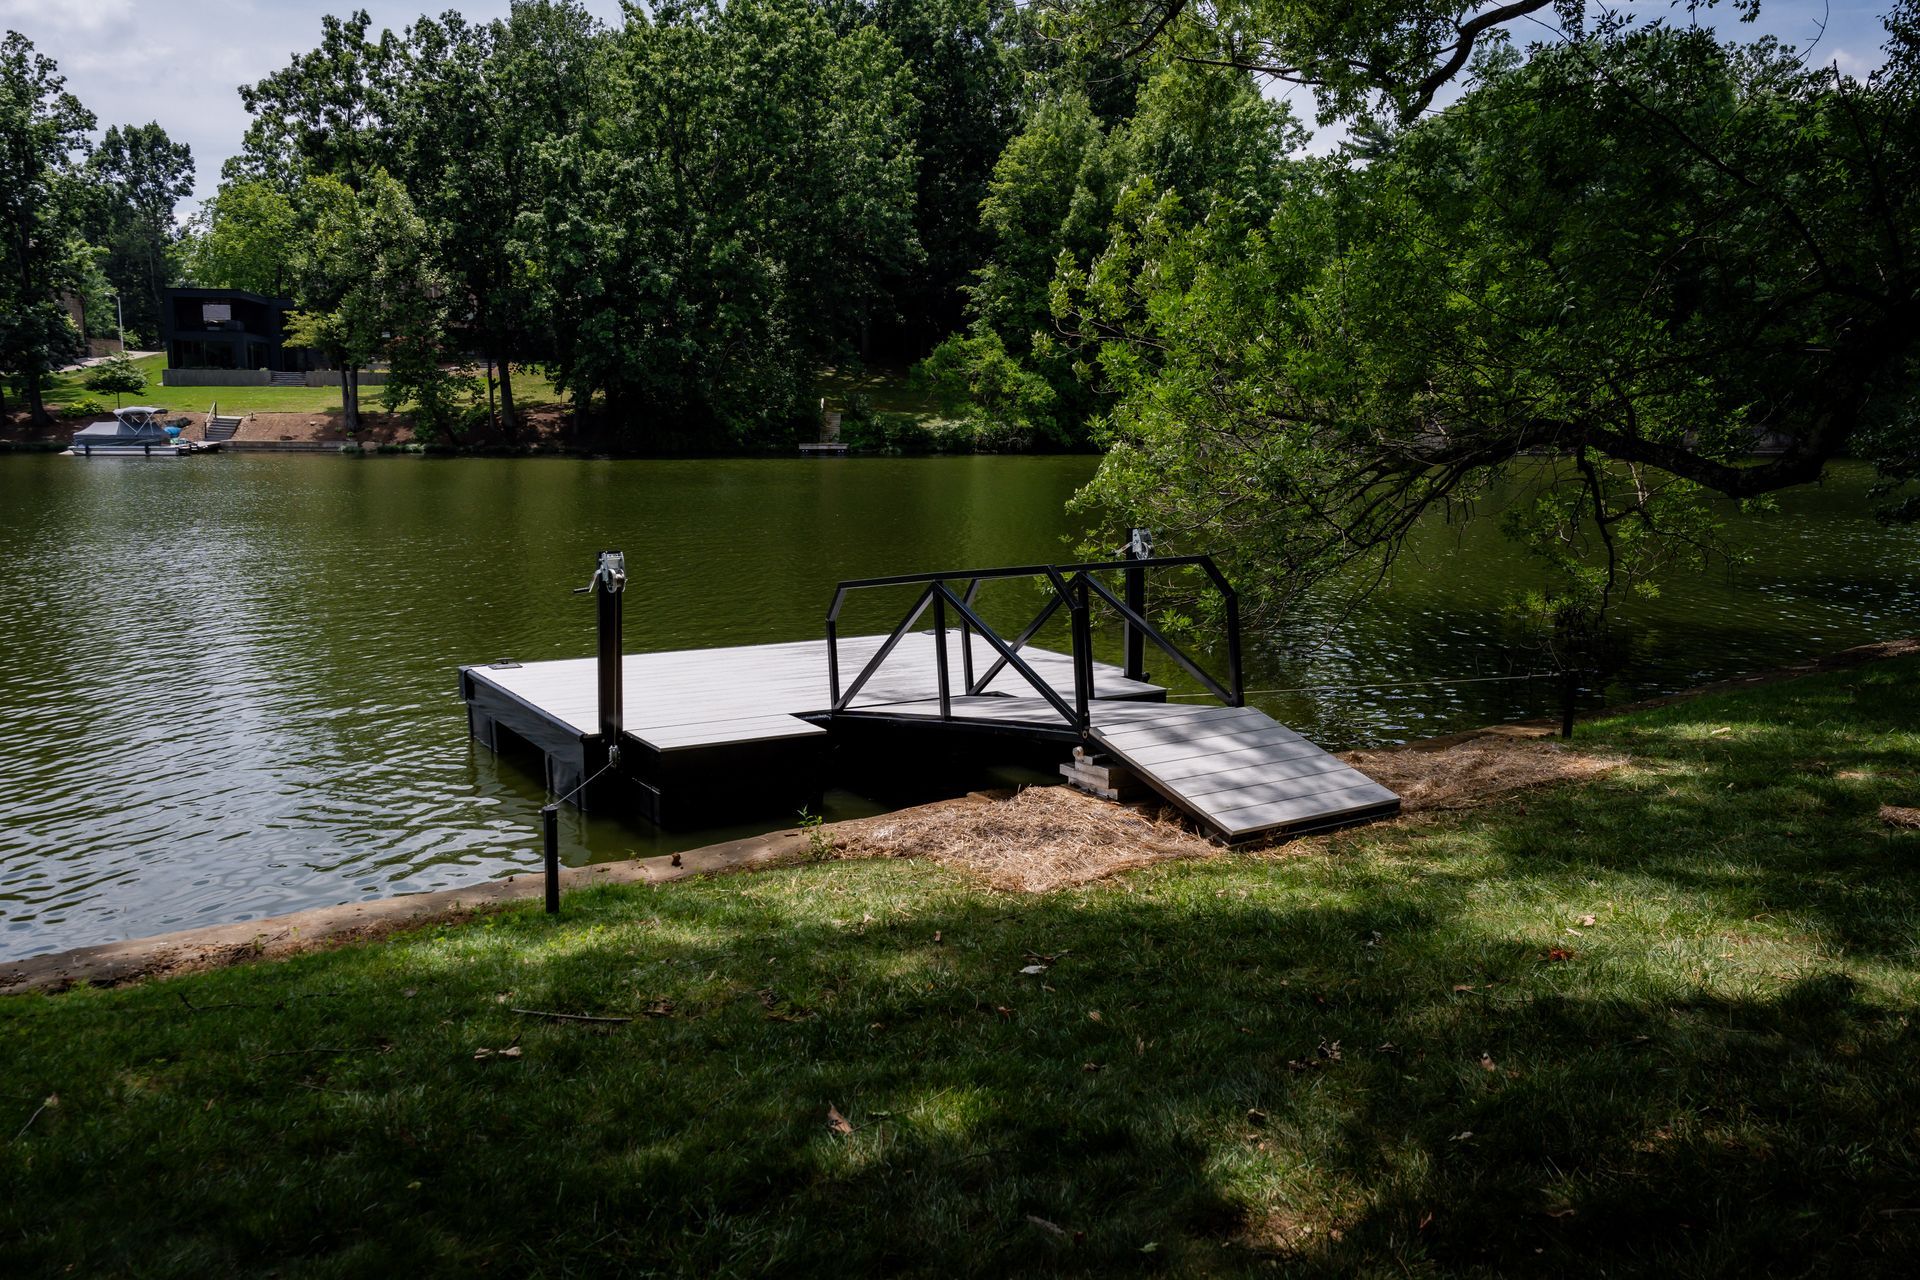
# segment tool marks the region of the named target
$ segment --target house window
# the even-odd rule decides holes
[[[204,323],[210,326],[223,325],[232,319],[232,309],[230,304],[224,303],[208,303],[203,305],[202,310]]]

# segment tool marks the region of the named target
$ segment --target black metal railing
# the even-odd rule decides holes
[[[963,687],[967,695],[980,695],[1009,666],[1072,727],[1083,736],[1090,730],[1089,703],[1097,697],[1092,639],[1092,611],[1096,601],[1107,605],[1128,629],[1126,677],[1139,681],[1142,646],[1134,638],[1151,642],[1213,695],[1231,707],[1245,704],[1237,594],[1208,555],[1189,555],[900,575],[839,582],[826,617],[831,708],[843,713],[926,612],[931,608],[940,719],[952,720],[952,686],[947,639],[949,609],[958,617]],[[1145,599],[1145,573],[1154,568],[1199,568],[1222,598],[1228,666],[1224,685],[1149,621]],[[851,591],[917,585],[925,587],[848,686],[842,687],[838,635],[839,618]],[[1011,641],[982,619],[975,606],[983,582],[1019,578],[1043,580],[1050,589],[1045,605]],[[1070,612],[1073,703],[1035,670],[1020,653],[1063,606]],[[975,634],[997,655],[992,665],[976,678],[973,644]],[[1112,572],[1127,575],[1125,600],[1094,575]]]

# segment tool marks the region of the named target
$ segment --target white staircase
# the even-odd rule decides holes
[[[206,418],[203,439],[208,443],[221,443],[232,439],[236,434],[243,419],[241,415],[229,416],[220,416],[216,402],[210,409]]]

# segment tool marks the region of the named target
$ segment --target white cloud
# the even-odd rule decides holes
[[[367,7],[376,27],[398,30],[425,14],[456,7],[477,22],[506,15],[508,0],[205,0],[0,0],[0,29],[18,29],[58,63],[70,89],[97,116],[100,126],[158,121],[174,139],[191,145],[197,166],[195,200],[206,198],[217,187],[222,163],[238,150],[249,119],[238,98],[238,87],[263,78],[318,42],[322,15]],[[587,7],[605,22],[619,21],[619,0],[588,0]]]
[[[56,4],[43,0],[0,0],[0,27],[19,30],[33,39],[35,31],[88,34],[104,32],[117,25],[123,24],[134,8],[132,0],[57,0]]]
[[[1884,63],[1884,53],[1878,49],[1866,57],[1843,48],[1834,48],[1826,51],[1826,56],[1822,61],[1824,65],[1834,66],[1844,75],[1864,80]],[[1820,51],[1816,51],[1816,58]]]

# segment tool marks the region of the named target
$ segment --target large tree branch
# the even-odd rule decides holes
[[[1515,0],[1483,13],[1457,26],[1458,36],[1446,61],[1414,85],[1414,97],[1403,109],[1403,118],[1411,118],[1427,108],[1434,97],[1466,64],[1479,37],[1491,29],[1549,6],[1554,0]]]

